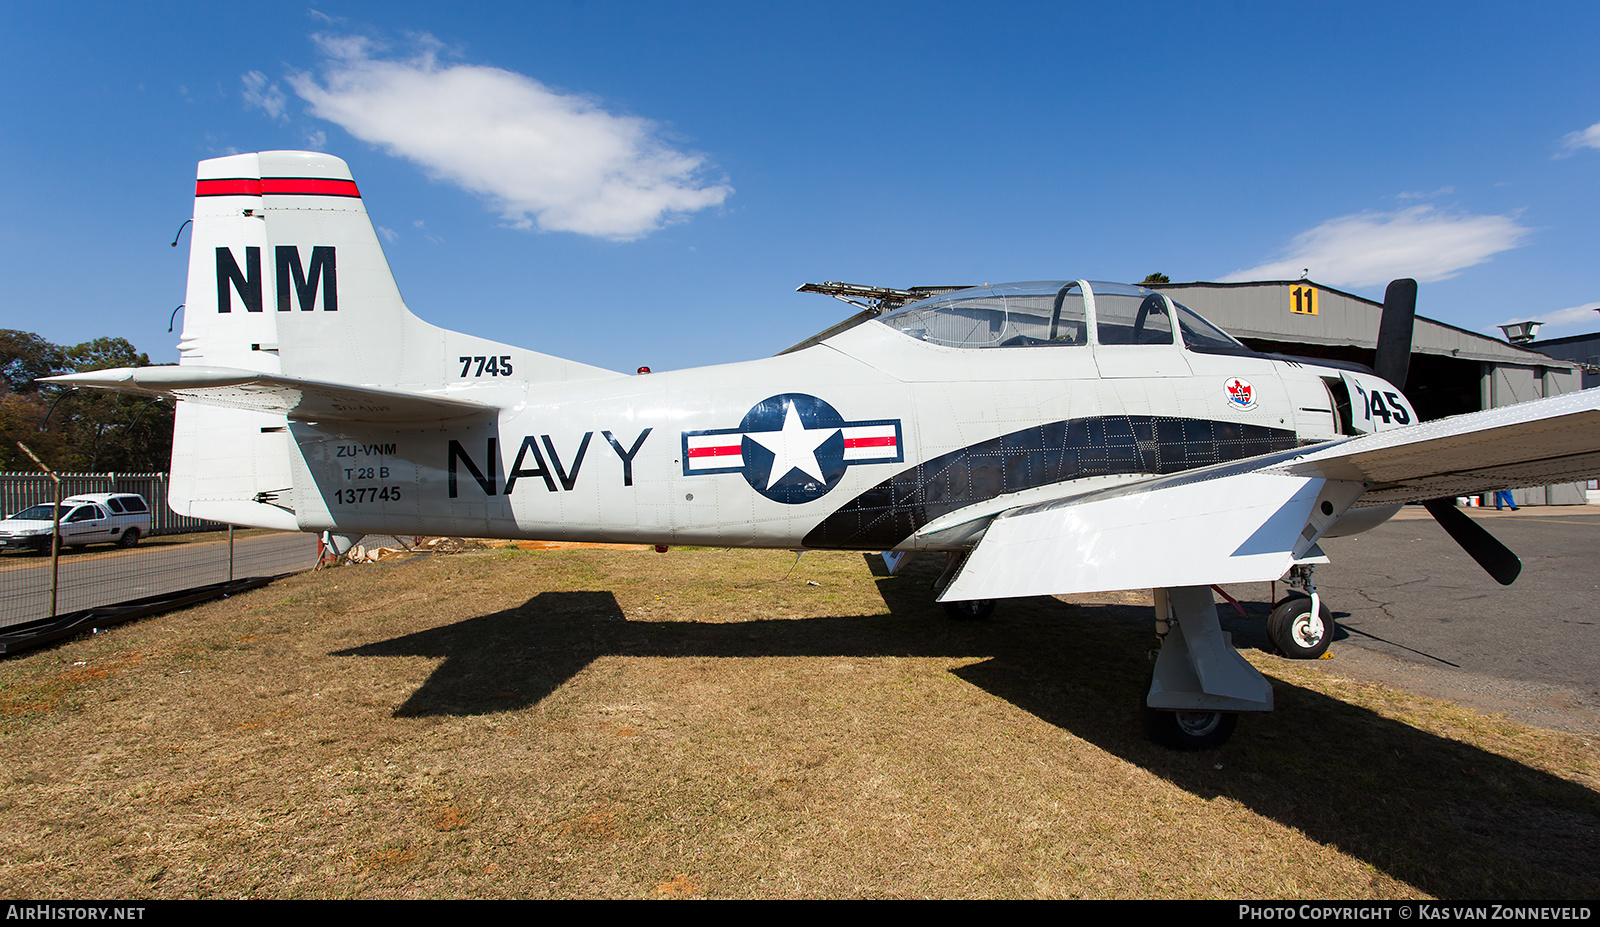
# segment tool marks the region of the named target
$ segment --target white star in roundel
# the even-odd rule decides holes
[[[792,470],[797,469],[823,483],[827,482],[815,455],[816,449],[840,431],[838,427],[809,430],[805,428],[792,400],[787,405],[782,429],[778,431],[746,433],[747,437],[771,451],[775,456],[769,475],[768,490]]]

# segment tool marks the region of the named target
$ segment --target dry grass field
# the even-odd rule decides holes
[[[1248,656],[1275,681],[1278,712],[1244,718],[1231,744],[1204,754],[1167,753],[1143,739],[1139,708],[1154,638],[1143,596],[1016,600],[985,623],[949,622],[927,592],[933,561],[888,578],[862,555],[675,549],[665,554],[623,550],[484,551],[425,556],[299,575],[245,595],[129,625],[0,663],[0,894],[12,897],[1094,897],[1543,898],[1600,896],[1600,752],[1588,738],[1544,731],[1341,676],[1338,659],[1296,665],[1256,651]]]

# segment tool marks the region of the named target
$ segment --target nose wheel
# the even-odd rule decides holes
[[[1275,606],[1268,619],[1267,630],[1270,641],[1279,653],[1291,659],[1318,659],[1327,651],[1337,628],[1327,605],[1318,601],[1316,612],[1312,611],[1312,599],[1303,596],[1295,595],[1282,600]]]

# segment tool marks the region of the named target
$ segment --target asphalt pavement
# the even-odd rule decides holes
[[[1321,542],[1331,562],[1315,569],[1318,590],[1340,627],[1325,667],[1509,714],[1543,726],[1600,734],[1600,573],[1595,562],[1600,546],[1600,506],[1523,506],[1519,512],[1463,509],[1522,559],[1524,571],[1511,587],[1498,585],[1419,507],[1408,507],[1390,521],[1365,534]],[[1240,646],[1266,646],[1261,621],[1237,621],[1223,606],[1225,619]],[[1261,584],[1228,588],[1238,598],[1264,606],[1271,594]]]
[[[129,550],[96,547],[61,555],[56,613],[60,614],[220,582],[230,579],[227,533],[214,531],[209,537],[180,544],[143,546]],[[12,553],[0,557],[0,627],[50,616],[50,557]],[[280,574],[308,568],[315,564],[317,535],[298,533],[271,533],[235,538],[232,578]]]

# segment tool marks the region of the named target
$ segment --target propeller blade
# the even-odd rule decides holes
[[[1424,501],[1424,506],[1446,532],[1492,577],[1502,585],[1511,585],[1520,573],[1522,566],[1520,559],[1479,524],[1457,508],[1453,499],[1446,498]]]
[[[1376,348],[1374,371],[1381,377],[1404,391],[1411,354],[1418,282],[1410,278],[1393,280],[1387,287]]]

